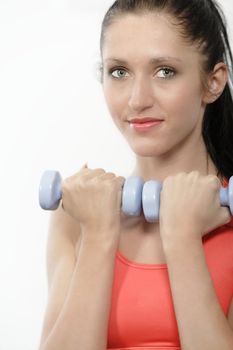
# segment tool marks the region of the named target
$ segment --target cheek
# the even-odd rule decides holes
[[[166,98],[163,99],[163,106],[169,120],[172,123],[178,124],[182,123],[184,126],[188,124],[194,124],[197,120],[200,115],[202,102],[201,97],[200,89],[199,88],[198,83],[194,82],[193,84],[183,84],[175,89],[174,92],[170,91]]]
[[[124,102],[120,93],[118,94],[112,89],[107,86],[103,89],[105,101],[109,111],[112,118],[116,124],[117,126],[119,122],[120,122],[119,117],[125,105],[125,100]]]

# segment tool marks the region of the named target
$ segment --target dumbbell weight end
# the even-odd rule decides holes
[[[151,223],[156,222],[159,220],[160,200],[160,195],[162,188],[162,183],[158,181],[151,180],[146,182],[145,182],[142,193],[142,202],[143,210],[146,221]]]
[[[61,183],[62,179],[60,174],[58,171],[48,170],[43,173],[40,183],[39,190],[39,203],[42,209],[47,210],[56,210],[62,197],[61,188]]]
[[[125,215],[132,216],[139,216],[141,215],[142,207],[142,193],[144,184],[144,180],[141,177],[137,176],[131,176],[126,179],[124,185],[122,193],[122,210]]]

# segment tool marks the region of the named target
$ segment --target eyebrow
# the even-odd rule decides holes
[[[150,59],[149,64],[158,64],[165,61],[176,61],[180,63],[182,62],[182,60],[176,57],[170,56],[165,56],[161,57],[157,57]],[[111,57],[107,58],[103,61],[106,62],[111,61],[117,63],[117,64],[121,64],[125,65],[129,63],[128,62],[124,60],[116,58],[112,58]]]

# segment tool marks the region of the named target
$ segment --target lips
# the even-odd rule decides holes
[[[162,119],[154,118],[147,117],[145,118],[134,118],[129,120],[129,123],[138,124],[142,124],[151,122],[151,123],[155,122],[159,122],[163,120]]]
[[[157,129],[162,124],[164,120],[162,119],[149,117],[146,117],[142,118],[133,118],[128,120],[131,130],[133,130],[133,132],[142,133],[148,133],[153,130]]]

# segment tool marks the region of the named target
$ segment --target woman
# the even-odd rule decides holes
[[[114,122],[126,139],[136,156],[136,166],[131,174],[141,176],[145,181],[155,179],[163,182],[161,197],[159,223],[148,223],[142,215],[136,218],[123,216],[120,209],[122,187],[125,179],[100,169],[90,170],[86,165],[76,174],[65,180],[62,185],[63,196],[62,205],[51,217],[48,245],[48,266],[49,296],[40,345],[40,350],[63,349],[103,350],[107,349],[137,349],[228,350],[233,349],[233,233],[229,208],[220,206],[219,193],[221,185],[225,186],[233,172],[233,107],[230,85],[232,58],[223,14],[216,2],[209,0],[142,0],[120,1],[114,2],[103,20],[100,46],[102,63],[101,74],[104,96]]]

